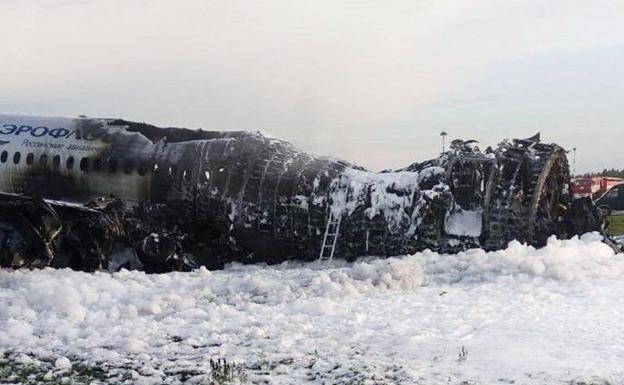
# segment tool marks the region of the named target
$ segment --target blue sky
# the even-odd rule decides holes
[[[290,140],[303,149],[348,159],[374,169],[397,167],[435,156],[440,149],[439,131],[445,129],[451,137],[474,138],[489,146],[506,137],[527,137],[540,130],[546,140],[578,148],[577,171],[614,167],[624,168],[622,95],[624,91],[624,1],[503,1],[483,0],[461,1],[286,1],[202,1],[46,0],[0,1],[0,39],[3,48],[0,63],[0,111],[45,114],[121,117],[154,123],[220,130],[260,129]]]

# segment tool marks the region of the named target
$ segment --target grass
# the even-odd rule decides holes
[[[43,381],[44,372],[40,372],[33,365],[21,365],[10,362],[0,362],[0,379],[1,383],[6,383],[27,384],[33,381]]]
[[[610,222],[608,230],[611,235],[624,235],[624,214],[619,214],[617,215],[612,215],[608,218]]]
[[[221,385],[235,382],[236,381],[243,383],[247,382],[247,377],[243,370],[242,366],[228,362],[224,359],[220,359],[216,360],[210,359],[210,365],[212,370],[210,374],[211,380],[209,385]]]
[[[456,361],[461,362],[466,361],[468,357],[468,351],[467,349],[463,344],[459,350],[458,356],[458,360]]]
[[[0,359],[0,383],[4,384],[6,383],[27,385],[45,383],[52,385],[59,384],[100,384],[106,382],[109,378],[104,370],[94,366],[90,366],[80,363],[74,363],[71,370],[57,373],[51,376],[48,374],[53,370],[52,363],[42,363],[42,365],[24,364],[18,363],[10,359]]]
[[[87,364],[77,361],[72,362],[72,369],[62,370],[55,369],[53,360],[40,360],[36,359],[29,364],[17,362],[14,355],[10,353],[0,354],[0,384],[40,385],[44,383],[48,385],[92,385],[115,384],[134,384],[133,371],[129,368],[122,368],[102,367]],[[224,359],[210,360],[211,371],[207,372],[192,370],[182,370],[165,374],[168,380],[176,383],[178,382],[184,383],[194,377],[195,382],[204,385],[223,385],[248,383],[248,378],[243,365],[230,362]]]

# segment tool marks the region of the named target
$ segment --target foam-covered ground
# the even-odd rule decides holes
[[[208,383],[211,369],[209,360],[223,358],[239,364],[240,374],[232,378],[253,383],[284,384],[316,383],[321,384],[454,384],[467,383],[566,384],[574,381],[624,383],[624,256],[616,255],[593,234],[566,241],[551,240],[546,248],[538,250],[512,242],[507,250],[488,253],[478,249],[450,256],[426,252],[400,258],[363,260],[350,264],[338,262],[320,269],[316,264],[291,263],[278,266],[233,266],[223,271],[146,275],[140,272],[99,273],[91,274],[66,270],[0,271],[0,342],[5,364],[43,368],[48,379],[62,377],[77,367],[97,368],[98,377],[91,382],[132,383]]]

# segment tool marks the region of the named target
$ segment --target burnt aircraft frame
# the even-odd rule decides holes
[[[450,150],[435,159],[398,170],[373,173],[351,163],[300,151],[288,142],[253,132],[219,132],[160,127],[117,119],[79,119],[69,121],[74,129],[31,125],[3,124],[0,135],[10,139],[32,136],[22,142],[22,150],[0,152],[0,166],[14,167],[4,181],[0,201],[0,262],[3,266],[22,267],[53,266],[89,270],[111,267],[111,256],[132,255],[145,270],[154,272],[190,269],[203,265],[214,269],[233,261],[278,263],[292,258],[311,260],[318,258],[330,215],[340,216],[341,224],[336,246],[337,256],[350,260],[363,255],[389,256],[413,253],[425,249],[448,253],[478,246],[490,250],[501,248],[514,239],[541,247],[551,235],[565,238],[588,231],[604,231],[604,223],[589,200],[573,200],[569,192],[569,169],[565,150],[558,145],[541,143],[539,135],[525,140],[506,141],[483,152],[471,141],[452,141]],[[462,231],[451,224],[466,217],[481,221],[477,231]],[[53,144],[65,138],[74,141],[66,147],[85,152],[84,157],[58,150]],[[51,145],[37,147],[37,138],[46,134]]]

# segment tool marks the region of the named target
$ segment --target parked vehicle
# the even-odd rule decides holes
[[[617,211],[624,211],[624,184],[620,184],[614,186],[604,194],[601,198],[596,201],[596,206],[601,210],[608,214]]]
[[[605,177],[596,176],[592,177],[583,177],[574,179],[571,184],[571,190],[574,198],[588,197],[594,200],[596,200],[603,196],[609,189],[616,185],[624,183],[624,179],[611,177]]]

